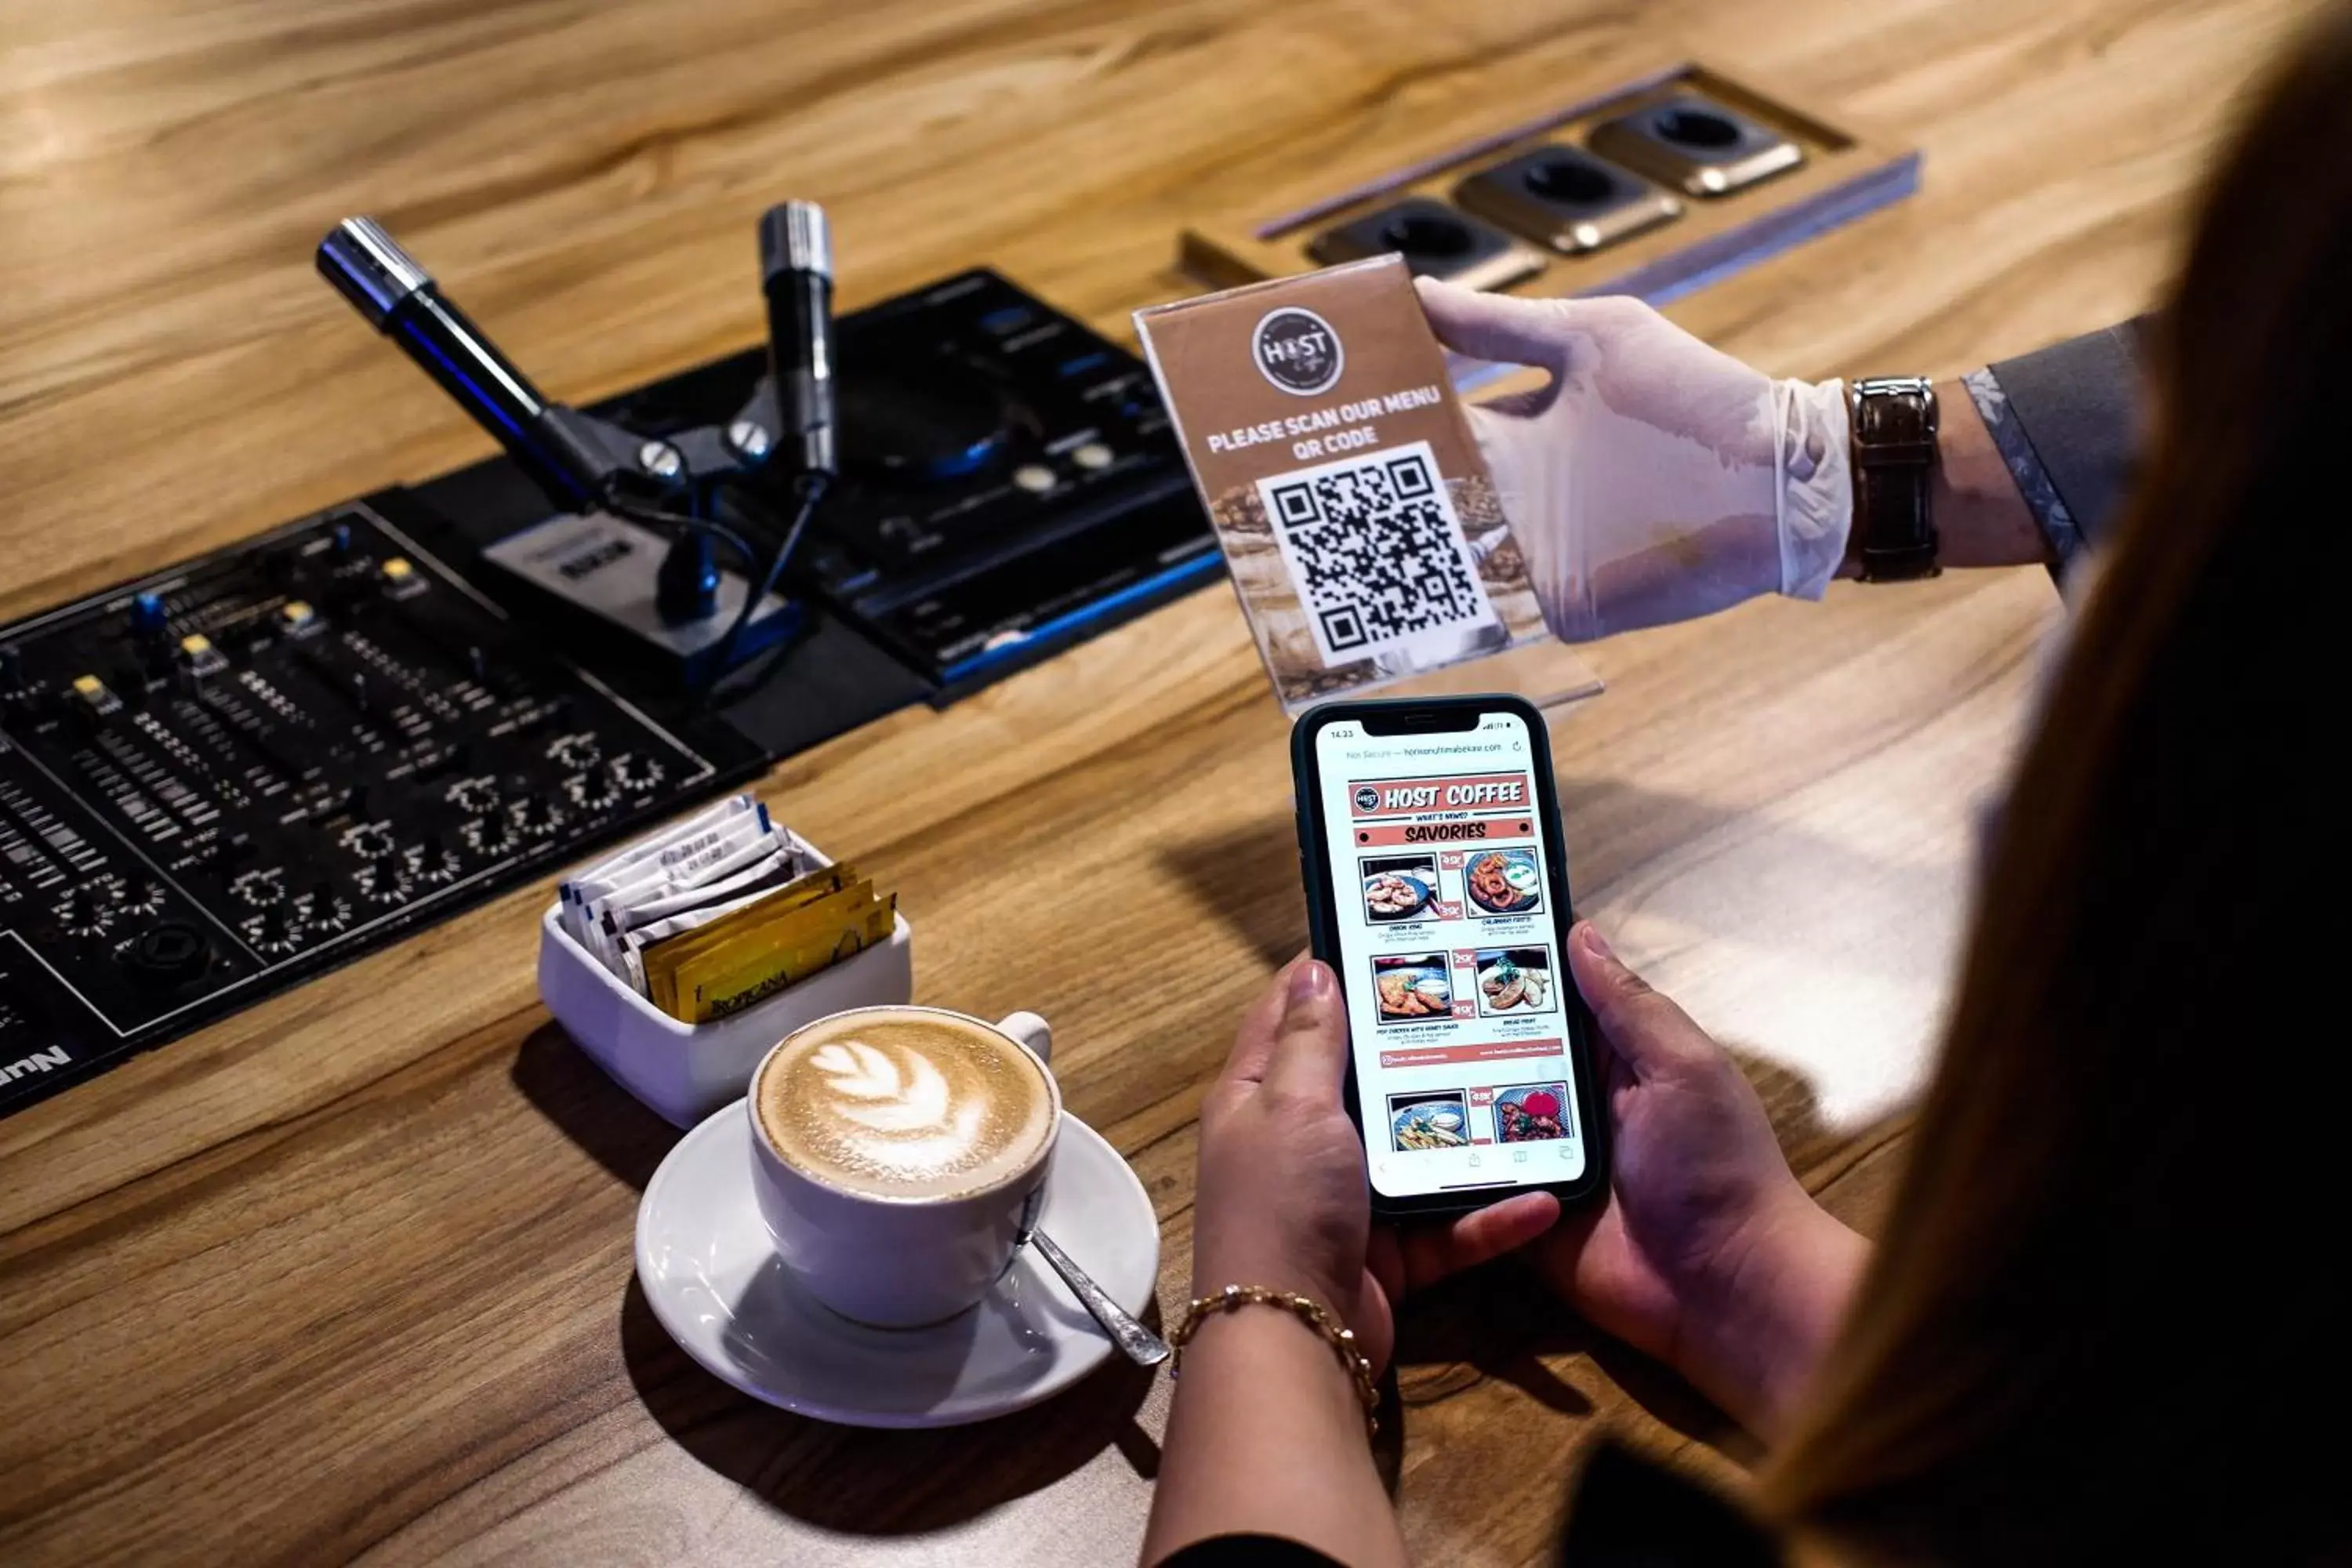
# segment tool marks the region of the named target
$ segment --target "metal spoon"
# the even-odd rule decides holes
[[[1029,1239],[1108,1334],[1129,1358],[1141,1366],[1154,1366],[1172,1354],[1168,1342],[1129,1314],[1076,1265],[1042,1229],[1032,1229]]]

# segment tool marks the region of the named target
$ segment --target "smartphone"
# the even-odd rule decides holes
[[[1352,1039],[1346,1101],[1363,1138],[1374,1212],[1393,1217],[1467,1210],[1536,1187],[1572,1204],[1601,1192],[1606,1181],[1605,1131],[1591,1069],[1591,1020],[1569,973],[1564,945],[1573,920],[1547,729],[1532,704],[1507,694],[1415,700],[1338,701],[1309,710],[1293,729],[1293,764],[1312,952],[1338,973]]]

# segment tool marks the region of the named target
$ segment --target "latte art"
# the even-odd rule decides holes
[[[941,1197],[982,1191],[1029,1168],[1050,1137],[1055,1111],[1052,1090],[1042,1068],[1022,1047],[983,1026],[937,1012],[877,1009],[820,1022],[790,1041],[760,1076],[755,1110],[762,1131],[786,1163],[825,1183],[882,1196]]]

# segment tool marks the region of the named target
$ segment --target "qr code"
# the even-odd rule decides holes
[[[1429,445],[1423,441],[1258,480],[1262,503],[1326,665],[1362,658],[1420,643],[1443,655],[1475,629],[1499,624]]]

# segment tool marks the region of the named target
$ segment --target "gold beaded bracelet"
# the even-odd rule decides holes
[[[1176,1352],[1175,1373],[1180,1376],[1183,1352],[1208,1316],[1213,1313],[1229,1312],[1245,1305],[1268,1305],[1289,1310],[1333,1348],[1351,1380],[1366,1412],[1368,1436],[1376,1435],[1378,1397],[1370,1362],[1358,1351],[1355,1335],[1313,1298],[1264,1287],[1229,1284],[1216,1294],[1191,1300],[1166,1338]]]

